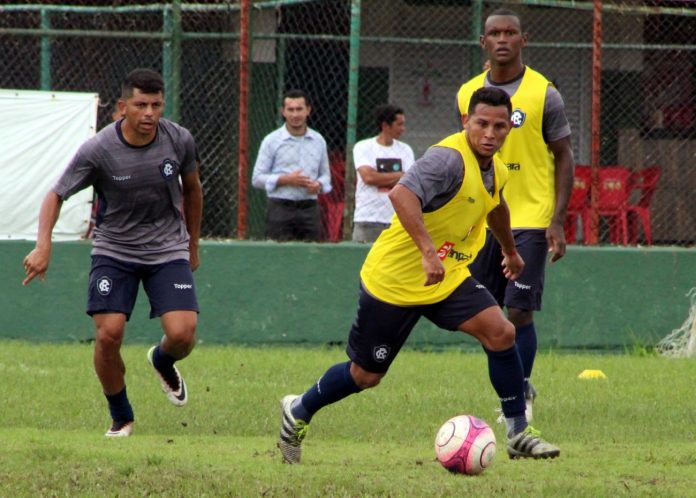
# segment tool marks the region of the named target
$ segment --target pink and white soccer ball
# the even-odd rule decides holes
[[[443,424],[437,434],[435,442],[435,451],[439,462],[451,472],[472,475],[479,474],[491,465],[496,451],[496,441],[494,431],[482,420],[470,415],[460,415],[452,418]]]

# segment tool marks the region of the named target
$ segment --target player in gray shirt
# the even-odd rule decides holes
[[[92,253],[92,265],[89,278],[87,312],[93,319],[96,329],[94,365],[109,406],[112,422],[106,436],[129,436],[133,430],[134,416],[126,391],[125,368],[120,352],[126,324],[134,307],[140,281],[149,297],[151,307],[150,318],[159,317],[165,334],[159,344],[150,348],[147,356],[169,400],[176,406],[183,406],[188,400],[186,385],[174,363],[188,355],[194,347],[198,308],[192,272],[199,266],[198,246],[202,211],[202,192],[198,170],[196,144],[188,130],[161,117],[164,106],[162,76],[148,69],[135,69],[123,81],[119,108],[123,117],[105,128],[81,146],[56,184],[47,194],[41,206],[36,247],[24,258],[25,286],[37,276],[44,280],[50,260],[52,232],[64,200],[88,186],[93,186],[99,198]]]

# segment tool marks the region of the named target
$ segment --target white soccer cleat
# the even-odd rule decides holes
[[[291,408],[293,401],[299,397],[298,395],[286,395],[281,401],[281,407],[282,419],[281,424],[280,437],[277,445],[281,452],[284,462],[292,464],[300,463],[301,453],[301,444],[308,430],[308,425],[305,421],[295,419],[291,412]]]
[[[119,422],[113,421],[111,427],[105,434],[106,437],[127,437],[131,435],[133,431],[134,421],[123,422]]]
[[[560,454],[560,449],[556,446],[542,439],[540,431],[534,429],[529,425],[524,431],[508,439],[507,446],[507,450],[508,454],[511,459],[524,458],[544,459],[551,458],[557,458]]]
[[[158,346],[154,346],[147,352],[147,359],[152,366],[160,381],[162,390],[167,396],[170,402],[176,406],[182,406],[186,404],[188,399],[186,384],[175,365],[172,366],[173,370],[173,374],[176,380],[171,382],[177,385],[173,386],[154,365],[153,360],[154,349]]]

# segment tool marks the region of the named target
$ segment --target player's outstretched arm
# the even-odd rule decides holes
[[[189,234],[189,255],[191,270],[194,271],[200,266],[199,251],[199,243],[203,204],[203,199],[202,190],[198,167],[196,170],[182,177],[184,215],[186,223],[186,227]]]
[[[39,225],[36,244],[34,249],[24,258],[23,265],[26,277],[23,281],[23,285],[28,285],[37,275],[44,281],[50,259],[52,244],[52,232],[59,215],[62,204],[62,200],[54,191],[49,191],[42,202],[39,215]]]
[[[414,241],[422,255],[422,264],[426,277],[424,285],[433,285],[443,280],[445,273],[444,267],[438,256],[431,238],[425,227],[422,214],[421,202],[417,195],[401,184],[397,184],[389,193],[389,198],[402,225]]]
[[[501,193],[500,196],[500,204],[488,214],[487,220],[489,227],[501,246],[503,255],[502,270],[507,279],[514,280],[520,275],[524,267],[524,262],[517,252],[510,225],[510,214],[508,206]]]

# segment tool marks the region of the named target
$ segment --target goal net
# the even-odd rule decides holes
[[[681,327],[672,331],[669,335],[662,339],[656,346],[656,350],[664,356],[675,358],[687,357],[692,357],[696,356],[696,286],[686,294],[690,299],[690,308],[688,317]]]

